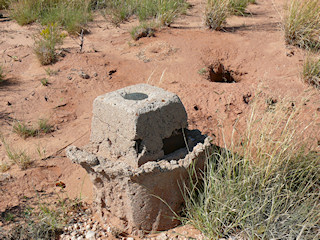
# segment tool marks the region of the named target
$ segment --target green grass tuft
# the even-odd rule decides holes
[[[230,13],[229,6],[229,0],[208,0],[207,3],[205,11],[205,25],[209,28],[217,31],[221,30],[223,26],[226,22],[226,20]]]
[[[311,0],[307,1],[299,0],[291,0],[288,6],[286,14],[284,18],[283,25],[284,32],[285,38],[286,43],[289,44],[308,49],[319,49],[320,45],[320,9],[320,5],[319,0]]]
[[[293,107],[289,102],[282,101],[275,104],[274,108],[270,109],[264,104],[264,114],[258,113],[254,102],[248,122],[246,132],[242,135],[240,143],[232,143],[223,149],[214,151],[208,162],[201,181],[192,183],[192,187],[187,189],[186,200],[185,222],[191,223],[203,232],[208,239],[215,239],[233,237],[239,237],[243,239],[319,239],[320,217],[320,153],[310,151],[306,146],[309,142],[300,134],[307,128],[301,125],[302,115],[298,106]]]
[[[312,57],[308,56],[305,60],[304,62],[303,69],[303,77],[306,82],[311,85],[315,86],[316,88],[320,89],[320,58],[318,57]]]
[[[56,23],[65,28],[68,32],[73,34],[78,32],[79,33],[92,18],[91,4],[89,0],[73,0],[69,1],[65,0],[50,0],[46,1],[30,0],[18,0],[16,1],[12,1],[10,5],[10,13],[11,17],[17,21],[21,25],[25,25],[37,21],[44,25],[49,25],[53,23]]]

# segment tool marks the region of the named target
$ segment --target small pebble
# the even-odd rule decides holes
[[[95,234],[97,234],[93,231],[88,231],[86,234],[85,238],[88,239],[92,240],[95,239]]]

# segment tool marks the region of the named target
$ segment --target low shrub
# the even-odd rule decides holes
[[[311,85],[315,86],[315,87],[320,89],[320,58],[318,57],[313,57],[309,56],[305,59],[303,67],[303,77],[306,82]]]
[[[35,53],[39,60],[42,65],[46,65],[54,63],[57,59],[56,48],[58,45],[62,44],[64,36],[61,32],[61,31],[57,25],[58,24],[50,24],[45,28],[37,35],[33,38],[35,38],[34,49]]]
[[[320,4],[319,0],[311,0],[307,1],[301,0],[292,0],[287,7],[286,13],[284,18],[283,25],[285,40],[287,44],[295,45],[302,48],[313,49],[319,49],[320,45],[320,8]]]
[[[222,149],[214,151],[209,159],[201,181],[191,183],[191,188],[187,188],[186,195],[186,217],[184,221],[192,224],[203,232],[208,239],[215,239],[232,237],[238,237],[242,239],[319,239],[320,217],[320,154],[309,150],[310,144],[304,136],[300,135],[308,126],[301,125],[303,116],[298,105],[293,106],[291,102],[280,101],[271,108],[261,103],[265,110],[263,114],[258,114],[254,101],[251,114],[248,119],[247,128],[239,143],[234,142]]]

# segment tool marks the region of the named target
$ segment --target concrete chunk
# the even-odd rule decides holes
[[[184,107],[177,95],[156,87],[146,84],[140,84],[131,86],[97,97],[94,102],[93,107],[93,114],[91,136],[91,142],[100,145],[98,154],[102,156],[115,158],[126,162],[133,167],[138,167],[147,162],[156,160],[161,158],[165,155],[181,148],[181,144],[171,149],[165,146],[171,137],[180,138],[180,143],[184,143],[182,132],[187,126],[187,115]]]

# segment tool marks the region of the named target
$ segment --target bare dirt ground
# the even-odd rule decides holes
[[[34,160],[32,167],[24,171],[13,165],[8,172],[11,176],[0,181],[0,212],[19,205],[27,198],[33,198],[39,194],[50,194],[56,191],[55,183],[62,180],[66,185],[65,189],[69,197],[81,196],[90,204],[93,198],[92,185],[85,171],[65,157],[64,148],[71,144],[79,146],[89,143],[91,121],[92,103],[97,96],[132,84],[148,83],[178,94],[187,110],[190,129],[196,128],[212,136],[218,136],[218,124],[222,124],[227,131],[231,129],[240,117],[238,128],[242,128],[249,110],[248,102],[259,88],[268,99],[279,99],[286,97],[298,102],[303,96],[308,96],[309,100],[305,106],[307,122],[315,113],[320,111],[320,93],[303,82],[300,76],[305,52],[295,47],[286,47],[280,25],[285,1],[257,0],[257,4],[249,6],[250,16],[229,18],[227,28],[219,32],[209,30],[203,27],[202,17],[204,9],[204,0],[189,0],[193,6],[186,15],[176,20],[172,26],[156,32],[156,37],[143,38],[136,42],[132,40],[128,30],[138,22],[133,19],[117,28],[106,21],[98,14],[88,28],[91,32],[85,36],[83,52],[79,52],[79,39],[67,37],[63,43],[61,56],[58,62],[49,66],[41,66],[33,51],[33,35],[41,27],[35,24],[21,27],[14,21],[0,20],[0,50],[1,62],[7,72],[7,81],[0,84],[0,129],[6,140],[13,148],[25,150]],[[55,128],[52,133],[32,138],[23,139],[11,131],[15,120],[23,121],[32,125],[40,118],[48,118]],[[210,82],[202,70],[218,61],[223,64],[225,68],[233,73],[235,83]],[[0,161],[9,161],[3,144],[0,148]],[[44,78],[48,78],[50,84],[44,87],[39,81]],[[58,73],[49,77],[46,72],[48,68]],[[88,74],[91,78],[85,79],[80,76],[80,72]]]

